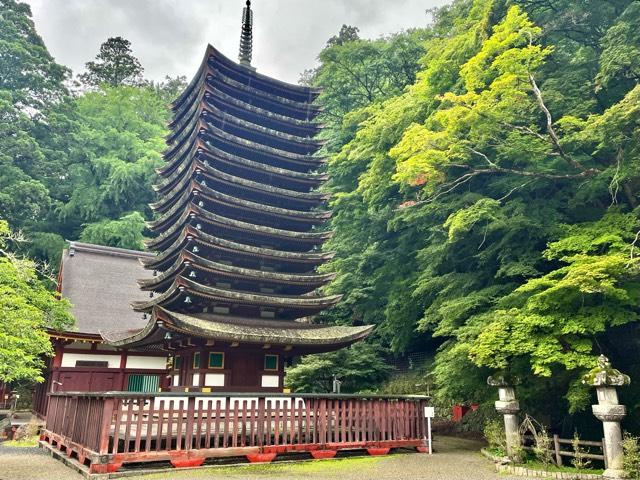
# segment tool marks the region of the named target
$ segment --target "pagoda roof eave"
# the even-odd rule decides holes
[[[204,142],[199,138],[206,129],[207,123],[199,120],[199,125],[195,126],[199,133],[194,134],[181,146],[177,155],[163,166],[155,169],[156,173],[164,177],[164,181],[157,185],[157,189],[163,189],[175,182],[195,159],[205,156],[212,160],[234,165],[253,171],[262,172],[297,183],[316,186],[328,179],[327,173],[303,172],[251,160],[245,157],[230,154],[210,143]],[[304,164],[306,168],[312,168],[317,165]]]
[[[268,295],[214,287],[200,284],[181,276],[176,276],[170,288],[152,300],[134,302],[130,304],[134,310],[148,312],[155,306],[160,305],[171,300],[180,293],[184,292],[188,294],[222,302],[244,305],[252,305],[305,310],[322,310],[338,304],[343,295],[319,296],[293,295]]]
[[[185,132],[191,131],[200,117],[209,116],[229,122],[239,127],[247,129],[252,132],[271,136],[276,139],[300,146],[319,148],[326,144],[327,140],[313,138],[309,132],[305,136],[288,133],[262,125],[258,122],[252,122],[241,118],[220,109],[210,101],[203,102],[204,93],[214,94],[218,102],[226,104],[225,100],[217,97],[226,95],[220,92],[220,96],[215,92],[207,92],[202,89],[202,93],[197,96],[188,108],[178,117],[171,122],[168,126],[172,131],[164,137],[169,147],[164,152],[165,159],[169,157],[172,151],[176,149],[176,144],[180,144],[185,136]],[[263,116],[284,124],[284,119],[274,117],[275,113],[266,114],[270,112],[254,112],[258,117]]]
[[[280,198],[286,198],[296,201],[315,204],[319,204],[329,199],[331,194],[316,191],[308,192],[302,192],[271,186],[226,173],[202,162],[196,161],[190,167],[191,171],[187,174],[168,191],[162,192],[155,186],[154,190],[165,195],[163,199],[157,202],[150,204],[150,208],[155,211],[163,212],[169,209],[174,202],[174,198],[179,195],[181,190],[187,187],[192,178],[194,172],[199,169],[204,176],[214,181],[218,181],[225,183],[234,187]]]
[[[296,100],[289,98],[285,95],[277,95],[264,90],[239,83],[251,89],[253,93],[269,98],[273,101],[300,110],[309,107],[316,113],[322,111],[323,107],[311,103],[320,93],[320,89],[292,84],[278,80],[248,69],[229,59],[209,44],[196,74],[185,89],[171,105],[173,112],[179,112],[185,101],[189,98],[202,82],[206,83],[207,77],[219,75],[232,80],[229,76],[222,71],[226,68],[235,73],[249,77],[253,77],[260,84],[267,85],[278,90],[291,92],[295,95],[307,95],[306,101],[300,97]],[[216,60],[222,68],[216,68]]]
[[[210,123],[204,122],[206,129],[203,133],[215,140],[224,141],[231,143],[241,148],[249,149],[250,151],[257,152],[283,162],[290,162],[297,163],[301,165],[309,165],[313,166],[326,163],[326,158],[303,154],[294,153],[281,149],[273,147],[239,137],[216,127]],[[203,139],[205,143],[209,143],[209,139]]]
[[[320,274],[316,273],[308,274],[292,274],[251,269],[232,265],[228,265],[206,259],[188,251],[183,251],[176,259],[173,265],[167,270],[160,275],[146,279],[141,279],[137,282],[141,289],[147,291],[151,290],[173,278],[174,274],[182,270],[188,261],[196,269],[217,273],[223,276],[254,280],[255,281],[266,281],[271,283],[301,285],[307,285],[316,288],[325,284],[335,278],[335,273]]]
[[[202,106],[217,108],[216,103],[228,109],[251,113],[255,120],[263,120],[254,122],[259,125],[266,123],[274,123],[280,126],[276,130],[286,134],[286,132],[298,132],[302,135],[288,134],[302,137],[313,136],[325,127],[325,124],[318,122],[314,119],[304,120],[273,112],[227,94],[209,83],[202,81],[198,88],[190,95],[188,100],[174,116],[167,126],[172,131],[166,135],[166,139],[175,138],[185,127],[193,117],[193,113]]]
[[[262,204],[225,194],[206,186],[200,184],[192,179],[190,183],[173,207],[168,210],[155,220],[145,222],[147,228],[154,230],[161,227],[168,222],[188,203],[190,198],[197,196],[216,203],[260,214],[265,214],[294,221],[304,222],[314,224],[323,222],[331,217],[331,211],[304,211],[294,210]]]
[[[297,242],[306,242],[314,244],[320,244],[324,240],[331,238],[334,233],[330,231],[322,232],[303,232],[287,230],[254,224],[230,218],[210,212],[192,203],[189,203],[180,217],[171,227],[153,239],[148,239],[143,242],[145,246],[151,249],[155,249],[162,248],[162,244],[166,243],[169,238],[175,235],[182,227],[192,214],[198,219],[212,225],[246,233],[250,235],[260,235],[270,237],[275,237],[286,240]]]
[[[166,179],[159,186],[169,185],[200,153],[208,154],[211,158],[218,158],[222,161],[230,159],[254,170],[263,170],[296,181],[316,182],[323,179],[326,174],[313,172],[311,170],[315,169],[326,163],[327,159],[323,157],[304,156],[304,160],[287,159],[272,157],[279,161],[304,168],[308,171],[302,171],[276,166],[263,162],[252,160],[246,157],[229,153],[216,146],[204,137],[215,139],[218,134],[211,131],[209,124],[199,119],[200,129],[196,126],[190,134],[189,138],[182,143],[179,148],[171,153],[171,158],[162,166],[154,169],[157,174]],[[223,142],[234,144],[230,137],[237,138],[232,135],[228,138],[218,137]],[[245,145],[235,143],[236,146],[251,150]]]
[[[241,325],[225,322],[214,316],[193,316],[176,313],[156,306],[148,323],[144,328],[136,332],[100,332],[106,343],[115,347],[133,347],[163,343],[165,334],[169,331],[187,336],[196,336],[201,338],[230,343],[265,344],[284,346],[310,347],[319,351],[333,350],[351,344],[368,336],[375,326],[339,326],[313,325],[303,326],[294,322],[284,322],[292,325],[279,325],[274,322],[253,322],[249,320]]]
[[[244,66],[232,60],[210,44],[207,47],[207,54],[204,58],[208,58],[212,55],[230,65],[236,67],[244,69],[247,74],[265,82],[277,85],[284,89],[286,89],[303,93],[309,93],[315,96],[319,95],[323,90],[319,87],[307,86],[283,81],[260,73],[252,69],[247,70]]]
[[[285,261],[300,263],[319,264],[330,260],[335,256],[335,252],[321,252],[317,253],[303,252],[290,252],[248,245],[220,238],[203,232],[187,225],[173,244],[163,251],[163,253],[154,257],[145,258],[141,258],[140,261],[146,268],[152,269],[164,263],[167,259],[172,258],[179,254],[180,250],[185,247],[184,242],[189,239],[194,241],[205,247],[210,248],[218,249],[236,254]]]

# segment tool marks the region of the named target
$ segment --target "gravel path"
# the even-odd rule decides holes
[[[83,476],[65,466],[62,462],[55,460],[44,450],[36,447],[8,447],[0,445],[0,480],[84,480]]]
[[[446,437],[441,437],[434,442],[435,454],[431,456],[424,454],[401,454],[377,457],[356,457],[343,460],[332,460],[313,462],[246,466],[227,468],[213,468],[144,476],[128,477],[128,480],[184,480],[191,479],[224,480],[228,479],[241,480],[302,480],[306,479],[323,480],[456,480],[515,480],[515,478],[497,474],[488,460],[480,455],[479,450],[482,445],[475,441]]]
[[[514,480],[513,478],[497,474],[490,463],[478,453],[481,445],[474,441],[455,438],[439,437],[434,443],[435,454],[431,456],[424,454],[401,454],[377,457],[362,456],[339,460],[230,467],[216,467],[204,469],[179,471],[171,470],[165,473],[131,477],[125,477],[129,480],[185,480],[196,479],[219,480],[233,479],[238,480],[302,480],[306,479],[329,480],[417,480],[421,479],[438,480]],[[52,458],[41,450],[30,448],[10,448],[0,446],[0,480],[79,480],[83,477]]]

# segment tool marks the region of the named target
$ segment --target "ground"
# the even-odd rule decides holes
[[[180,480],[194,479],[221,480],[225,479],[260,480],[272,479],[285,480],[321,479],[326,480],[416,480],[420,479],[439,480],[509,480],[509,477],[495,473],[493,466],[479,454],[480,443],[474,441],[440,436],[435,442],[437,453],[431,456],[424,454],[400,454],[381,457],[358,457],[338,460],[229,467],[216,467],[204,469],[179,471],[171,470],[166,473],[131,477],[127,480]],[[0,480],[79,480],[83,477],[67,468],[63,464],[36,450],[0,447]]]

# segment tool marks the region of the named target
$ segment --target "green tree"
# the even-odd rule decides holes
[[[144,217],[138,212],[134,212],[124,216],[117,220],[105,220],[87,225],[83,230],[80,236],[80,240],[84,242],[137,250],[143,250],[143,232],[145,228],[145,224]]]
[[[74,320],[69,312],[69,303],[65,300],[56,299],[37,276],[35,263],[21,258],[10,251],[7,244],[10,240],[17,237],[10,232],[6,221],[0,221],[0,381],[6,382],[27,381],[44,381],[41,372],[45,365],[43,357],[53,355],[50,339],[45,329],[63,330],[71,328]]]
[[[94,222],[101,222],[99,229],[130,225],[137,229],[129,233],[133,239],[139,234],[139,222],[129,222],[109,224],[110,220],[116,220],[134,211],[148,218],[147,206],[154,198],[151,186],[156,178],[154,169],[163,163],[161,153],[165,148],[164,138],[169,111],[161,98],[152,87],[106,87],[98,91],[84,94],[76,103],[79,117],[77,139],[83,145],[74,152],[78,155],[67,173],[71,187],[68,200],[58,207],[59,218],[64,222],[74,222],[76,231],[86,229]],[[127,240],[122,243],[132,248],[140,244],[138,240]],[[95,229],[91,229],[91,238],[96,238]]]
[[[484,383],[491,370],[507,367],[524,380],[521,397],[542,411],[575,412],[588,400],[575,382],[601,348],[619,365],[633,365],[614,345],[626,345],[638,335],[637,205],[640,184],[638,158],[638,94],[632,71],[637,44],[631,28],[635,2],[569,2],[459,0],[435,12],[433,24],[427,29],[424,55],[414,83],[389,97],[353,104],[329,134],[333,237],[326,247],[338,253],[327,269],[338,273],[328,290],[345,295],[341,304],[328,317],[340,323],[355,319],[376,325],[383,344],[397,353],[426,349],[436,354],[434,367],[438,398],[448,401],[479,401],[495,394]],[[326,83],[323,99],[337,98],[341,87]],[[543,392],[566,391],[566,399],[552,398]]]
[[[391,368],[382,357],[380,348],[369,343],[357,343],[350,347],[333,352],[303,357],[299,363],[293,367],[287,369],[286,384],[296,391],[319,393],[332,392],[334,374],[341,382],[341,393],[354,393],[364,390],[385,380],[389,375]]]
[[[29,5],[13,0],[0,0],[0,73],[0,92],[6,92],[12,105],[22,110],[29,106],[32,114],[46,105],[64,98],[67,92],[63,85],[70,73],[68,69],[54,62],[37,32],[31,19],[31,11]]]
[[[138,59],[133,55],[130,42],[122,37],[109,37],[100,47],[100,50],[96,57],[96,61],[90,61],[85,64],[86,72],[79,76],[80,80],[85,84],[96,87],[101,85],[106,84],[112,87],[117,87],[123,85],[140,85],[143,83],[142,76],[144,70]]]

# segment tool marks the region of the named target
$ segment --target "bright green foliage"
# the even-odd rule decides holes
[[[375,324],[383,346],[398,352],[425,350],[435,352],[434,372],[440,401],[483,401],[496,393],[485,385],[488,373],[505,367],[523,379],[520,397],[545,412],[577,411],[590,402],[587,394],[576,382],[602,349],[620,369],[630,360],[613,346],[625,341],[638,317],[638,245],[631,247],[638,231],[640,96],[633,71],[638,43],[633,25],[638,2],[568,2],[459,0],[436,12],[435,24],[425,31],[425,54],[415,82],[398,95],[375,100],[348,112],[332,136],[330,165],[334,237],[326,247],[338,253],[327,269],[338,273],[330,292],[344,294],[343,303],[329,316],[341,323],[352,319]],[[546,392],[567,392],[563,400],[546,396]],[[340,91],[323,93],[327,100]],[[349,41],[339,45],[347,52]]]
[[[44,329],[69,329],[74,323],[69,311],[69,302],[56,299],[37,277],[34,263],[17,258],[8,251],[5,239],[9,234],[8,224],[4,221],[0,221],[0,381],[13,382],[22,380],[43,381],[41,370],[46,365],[42,357],[53,353],[49,337]]]
[[[82,232],[79,239],[84,242],[137,250],[141,250],[145,247],[142,242],[143,238],[143,231],[145,227],[144,218],[139,212],[134,212],[126,215],[117,220],[107,220],[87,225]]]
[[[286,384],[296,391],[315,393],[332,392],[333,375],[343,382],[341,386],[341,393],[357,392],[379,383],[385,379],[390,371],[390,366],[381,357],[379,348],[365,343],[359,343],[350,347],[333,352],[306,356],[296,365],[287,369]]]
[[[550,244],[543,256],[549,260],[556,260],[565,265],[543,276],[529,280],[499,301],[499,308],[491,322],[485,326],[472,348],[471,355],[477,363],[500,369],[507,368],[515,356],[530,356],[533,373],[551,376],[553,364],[562,364],[566,369],[587,368],[594,366],[592,337],[605,332],[607,328],[618,326],[638,320],[637,306],[640,300],[640,262],[629,257],[630,245],[640,227],[640,222],[635,214],[612,213],[607,214],[599,221],[567,226],[561,239]]]
[[[80,123],[76,137],[84,143],[79,153],[82,157],[69,171],[69,181],[74,187],[67,202],[58,209],[59,214],[65,221],[92,222],[108,219],[116,219],[131,211],[144,212],[147,204],[154,198],[150,186],[156,177],[154,169],[162,164],[161,153],[164,147],[165,122],[169,114],[161,100],[151,88],[124,87],[108,88],[85,94],[76,101]]]

